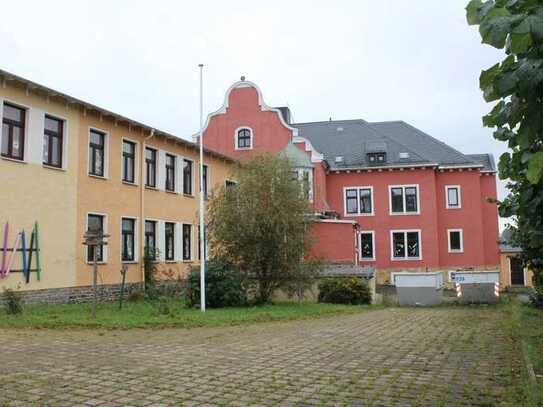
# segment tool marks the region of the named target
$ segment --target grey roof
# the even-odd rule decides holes
[[[483,165],[483,167],[482,171],[489,172],[495,172],[497,171],[495,161],[493,155],[489,154],[467,154],[468,157],[474,161]]]
[[[292,124],[299,130],[299,136],[309,139],[315,148],[323,154],[331,169],[373,167],[367,160],[366,152],[375,152],[377,147],[386,148],[387,162],[384,166],[411,166],[415,165],[442,166],[461,166],[486,167],[478,155],[474,158],[464,154],[431,136],[402,121],[378,122],[372,123],[359,119]],[[336,161],[335,157],[343,157],[343,161]],[[494,162],[489,155],[483,155],[488,157],[489,162]],[[487,168],[492,168],[489,163]]]
[[[292,143],[290,143],[278,154],[282,157],[286,157],[293,167],[300,168],[312,168],[313,166],[309,157],[307,153],[301,150]]]
[[[501,234],[499,243],[500,251],[503,252],[509,252],[518,253],[522,252],[522,249],[511,242],[512,232],[510,229],[506,228]]]

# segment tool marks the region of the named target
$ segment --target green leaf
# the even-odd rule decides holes
[[[496,119],[498,115],[503,109],[505,105],[505,101],[500,101],[500,102],[496,104],[490,113],[483,117],[483,125],[486,127],[493,127],[497,125],[497,121]]]
[[[504,47],[507,36],[511,29],[511,20],[510,13],[504,8],[494,8],[485,16],[480,25],[479,30],[482,38],[482,42],[500,49]]]
[[[508,129],[503,127],[498,129],[493,133],[494,138],[500,141],[507,141],[511,139],[513,135],[515,134]]]
[[[515,54],[522,54],[527,52],[532,45],[532,38],[530,33],[511,33],[511,52]]]
[[[482,5],[482,1],[480,0],[471,0],[467,6],[466,7],[466,13],[467,21],[469,25],[473,25],[480,24],[480,19],[478,13],[478,11]]]
[[[496,78],[495,83],[495,88],[500,93],[500,97],[504,97],[508,96],[515,90],[518,80],[515,72],[513,71],[511,72],[507,72],[503,74]]]
[[[508,176],[509,171],[511,163],[511,158],[510,153],[506,152],[501,155],[498,163],[498,167],[500,178],[503,179],[507,178]]]
[[[537,184],[541,178],[543,174],[543,152],[538,152],[533,155],[528,165],[528,169],[526,175],[529,182],[533,184]]]

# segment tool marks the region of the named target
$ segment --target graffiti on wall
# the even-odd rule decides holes
[[[1,259],[0,262],[0,278],[7,278],[10,273],[15,273],[19,272],[23,273],[24,279],[27,284],[30,282],[30,276],[32,272],[36,273],[37,281],[41,280],[40,246],[39,241],[39,224],[35,222],[29,237],[24,230],[15,233],[14,237],[10,240],[10,227],[9,222],[5,223],[3,233],[3,242],[0,248]],[[14,269],[17,255],[20,254],[20,262],[21,268]],[[10,246],[10,241],[14,241],[11,247]]]

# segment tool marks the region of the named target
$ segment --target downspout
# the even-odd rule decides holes
[[[144,267],[145,245],[145,232],[144,203],[145,183],[144,176],[145,154],[146,142],[150,139],[155,136],[155,130],[151,129],[150,135],[144,138],[142,145],[140,157],[140,221],[140,225],[141,261],[141,274],[142,278],[143,290],[145,290],[145,271]]]

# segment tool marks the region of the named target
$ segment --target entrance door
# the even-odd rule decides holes
[[[510,265],[511,281],[511,285],[518,285],[525,286],[524,275],[524,267],[522,261],[517,257],[510,257]]]

